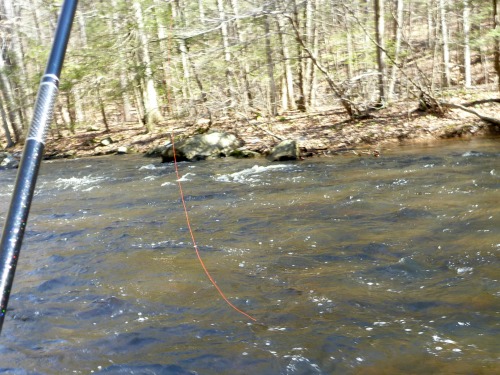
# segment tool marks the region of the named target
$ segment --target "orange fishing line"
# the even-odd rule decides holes
[[[216,289],[224,301],[232,308],[241,314],[254,321],[258,321],[254,317],[243,311],[230,302],[228,298],[227,298],[209,272],[200,254],[190,222],[189,216],[180,179],[178,167],[176,157],[175,146],[173,132],[171,135],[171,139],[174,161],[175,171],[177,179],[181,200],[183,207],[185,215],[187,225],[197,257],[206,275],[212,284]]]

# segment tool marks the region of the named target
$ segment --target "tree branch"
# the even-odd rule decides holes
[[[463,105],[440,101],[439,104],[443,106],[443,107],[454,108],[460,109],[464,111],[475,115],[485,122],[495,125],[500,125],[500,119],[494,118],[495,117],[486,116],[478,112]]]

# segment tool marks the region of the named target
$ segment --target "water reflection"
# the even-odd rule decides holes
[[[224,161],[180,164],[187,201],[198,242],[208,268],[232,302],[260,320],[254,324],[226,307],[198,265],[186,228],[172,167],[138,157],[88,159],[45,163],[42,170],[0,348],[0,370],[15,374],[103,373],[208,374],[362,374],[493,373],[498,359],[498,302],[500,189],[498,140],[455,143],[436,148],[405,148],[378,158],[341,157],[271,165],[264,161]],[[5,212],[14,173],[1,171],[0,216]]]

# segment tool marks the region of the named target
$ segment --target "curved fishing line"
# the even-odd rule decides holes
[[[212,284],[216,289],[224,301],[232,308],[236,311],[245,316],[253,321],[258,321],[254,317],[243,311],[230,302],[216,282],[211,275],[206,266],[202,258],[197,244],[195,238],[191,225],[182,187],[176,157],[175,146],[173,132],[171,138],[172,147],[174,162],[176,176],[180,194],[181,200],[183,207],[185,215],[187,225],[197,257],[206,275]]]

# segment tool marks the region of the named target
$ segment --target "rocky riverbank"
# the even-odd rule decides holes
[[[284,140],[294,140],[299,147],[301,157],[326,156],[344,152],[352,152],[360,154],[382,154],[384,147],[402,143],[427,143],[449,138],[465,138],[477,136],[488,136],[500,134],[500,127],[482,120],[473,114],[457,109],[450,109],[445,117],[437,117],[431,114],[417,111],[407,102],[394,104],[387,108],[371,112],[367,118],[356,120],[347,120],[345,114],[339,109],[327,109],[313,113],[289,113],[270,119],[257,117],[252,119],[236,118],[223,118],[211,124],[205,119],[181,122],[172,120],[157,126],[153,131],[146,133],[144,127],[137,124],[118,124],[112,127],[110,132],[105,132],[104,128],[92,127],[77,130],[75,134],[64,131],[59,134],[52,132],[48,137],[45,153],[46,158],[86,157],[111,154],[139,153],[159,157],[166,144],[170,143],[172,133],[178,141],[199,134],[217,131],[235,134],[240,144],[239,150],[256,155],[268,155],[275,146]],[[481,105],[475,109],[488,116],[496,117],[500,103],[490,102]],[[19,154],[21,147],[8,150],[10,154]]]

